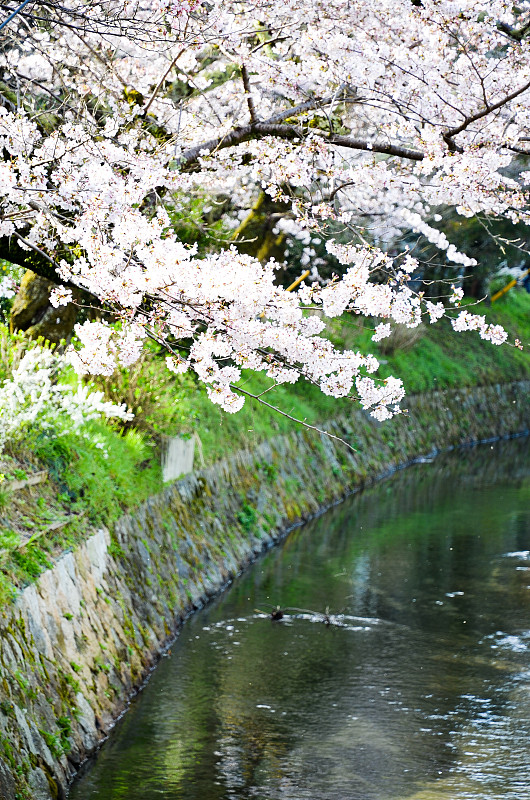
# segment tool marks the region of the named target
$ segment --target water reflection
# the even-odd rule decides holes
[[[291,534],[282,549],[267,554],[223,596],[189,622],[148,686],[71,794],[72,800],[185,800],[280,800],[433,800],[526,798],[530,790],[530,483],[527,439],[455,453],[400,473]],[[332,625],[322,624],[322,616],[288,611],[280,623],[256,612],[264,603],[332,613]]]

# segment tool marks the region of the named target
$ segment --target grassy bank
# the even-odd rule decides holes
[[[138,366],[97,383],[112,400],[131,404],[137,416],[127,430],[115,423],[92,421],[78,433],[57,436],[29,430],[23,440],[8,442],[0,460],[0,559],[0,600],[13,596],[16,589],[35,579],[64,550],[74,546],[95,525],[108,524],[161,489],[160,440],[162,434],[197,435],[201,447],[196,448],[196,465],[208,464],[240,448],[252,446],[269,437],[292,430],[297,424],[250,399],[237,415],[226,414],[210,403],[205,393],[190,376],[174,377],[165,369],[164,360],[151,353]],[[372,332],[361,319],[333,320],[329,335],[340,346],[375,353],[382,362],[382,374],[402,377],[408,393],[517,380],[530,376],[530,294],[515,289],[491,308],[472,308],[486,314],[489,321],[502,324],[509,332],[511,342],[518,337],[526,348],[522,351],[512,346],[497,347],[481,340],[477,333],[455,334],[447,320],[415,331],[399,330],[392,338],[377,345],[371,341]],[[288,414],[316,426],[338,414],[348,414],[352,401],[329,399],[316,388],[303,383],[275,388],[263,398]],[[262,376],[245,376],[240,385],[257,394],[269,386]],[[13,490],[14,483],[28,478],[43,469],[49,477],[42,483]]]

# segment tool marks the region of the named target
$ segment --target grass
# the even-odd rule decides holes
[[[44,571],[50,568],[61,553],[74,548],[99,525],[111,525],[113,521],[161,488],[161,471],[157,451],[145,437],[132,429],[124,435],[102,422],[91,422],[82,435],[64,435],[56,438],[37,435],[33,440],[13,445],[0,458],[0,470],[10,481],[24,463],[27,475],[46,467],[49,477],[46,482],[11,492],[7,502],[0,509],[0,604],[10,601],[19,589],[32,582]]]
[[[35,443],[35,454],[47,467],[51,476],[62,490],[62,494],[80,511],[85,510],[93,524],[108,524],[115,520],[126,510],[133,507],[160,488],[161,472],[153,445],[146,437],[133,429],[122,435],[113,427],[103,422],[92,421],[87,427],[83,435],[69,435],[58,438],[42,437]]]

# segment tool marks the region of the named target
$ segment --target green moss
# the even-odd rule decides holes
[[[1,751],[6,762],[11,766],[13,770],[16,769],[16,762],[15,757],[12,746],[7,736],[3,734],[0,734],[0,745]]]
[[[247,532],[253,529],[256,524],[258,516],[255,508],[247,503],[243,503],[241,509],[237,514],[237,519],[242,528]]]
[[[43,729],[39,729],[39,732],[43,738],[51,752],[52,756],[56,759],[60,759],[65,753],[62,745],[61,738],[60,734],[53,734]]]

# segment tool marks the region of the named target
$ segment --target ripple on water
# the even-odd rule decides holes
[[[518,634],[509,634],[502,631],[497,631],[484,637],[480,641],[480,643],[488,643],[491,650],[502,650],[514,653],[525,653],[529,651],[530,645],[530,631],[523,632]]]
[[[530,560],[530,550],[525,550],[523,551],[518,551],[510,552],[503,554],[503,557],[508,558],[516,558],[522,560]]]

